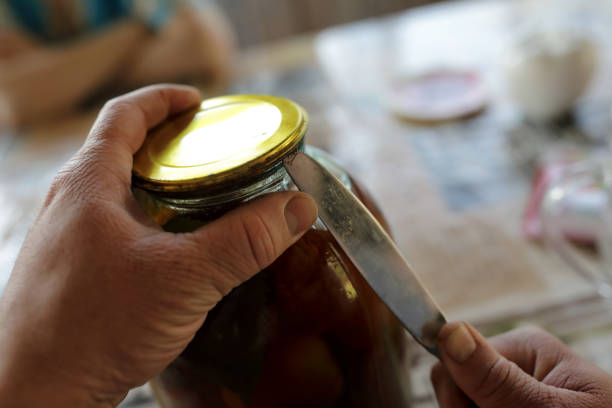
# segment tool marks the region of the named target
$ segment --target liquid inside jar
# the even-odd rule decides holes
[[[406,353],[406,334],[399,322],[366,283],[331,235],[320,222],[267,268],[229,293],[208,315],[204,324],[184,352],[151,382],[158,399],[164,408],[267,408],[284,407],[301,408],[408,407],[409,392]],[[352,181],[353,190],[385,227],[385,221],[371,198]]]

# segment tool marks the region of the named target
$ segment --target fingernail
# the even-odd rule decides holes
[[[447,325],[446,329],[441,331],[441,339],[446,354],[456,362],[461,363],[465,362],[475,352],[477,345],[473,337],[467,327],[465,323],[452,323],[451,326]]]
[[[290,200],[286,206],[284,212],[286,220],[289,230],[293,235],[297,235],[310,228],[316,219],[317,215],[317,208],[313,199],[308,196],[301,195]]]

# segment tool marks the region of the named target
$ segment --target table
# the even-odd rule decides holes
[[[590,296],[593,290],[561,265],[542,247],[524,239],[519,226],[532,175],[534,157],[558,139],[596,149],[603,145],[607,136],[612,85],[605,75],[606,67],[611,67],[610,44],[606,42],[605,27],[592,24],[601,46],[600,72],[590,90],[577,107],[577,126],[559,129],[538,128],[524,123],[520,113],[507,97],[497,64],[510,30],[520,16],[532,12],[533,2],[471,1],[433,6],[329,29],[311,39],[302,38],[251,52],[246,58],[252,65],[246,69],[254,73],[236,84],[235,90],[241,92],[271,92],[295,99],[306,107],[312,119],[307,142],[328,150],[375,194],[391,222],[396,238],[440,303],[448,308],[450,316],[483,322],[499,319],[501,315],[530,314],[540,307]],[[484,75],[490,87],[491,103],[484,114],[470,120],[432,127],[410,125],[395,118],[384,105],[384,91],[388,78],[396,73],[415,72],[440,65],[474,69]],[[451,276],[471,288],[469,298],[447,283]],[[538,295],[534,302],[515,302],[529,293]],[[439,30],[438,26],[454,33],[452,42]]]
[[[599,2],[559,1],[554,5],[586,21],[600,45],[600,71],[591,88],[577,107],[575,126],[553,129],[525,125],[520,113],[506,96],[498,63],[510,33],[520,21],[541,11],[547,2],[488,0],[446,3],[332,28],[319,34],[304,36],[242,52],[232,92],[276,94],[294,99],[308,110],[311,120],[307,141],[328,151],[374,194],[390,222],[397,242],[450,319],[467,319],[489,334],[527,322],[539,323],[567,340],[575,349],[612,371],[610,331],[612,316],[590,286],[541,246],[524,238],[519,225],[531,182],[533,159],[544,149],[558,142],[560,133],[571,135],[560,138],[592,150],[602,148],[609,130],[609,108],[612,104],[612,83],[605,74],[612,71],[612,36]],[[1,161],[0,199],[4,210],[0,216],[0,270],[8,272],[54,172],[81,144],[95,116],[94,110],[40,126],[18,135],[5,136],[0,143]],[[484,113],[469,120],[430,127],[412,125],[393,116],[385,105],[384,91],[392,77],[440,66],[474,69],[486,78],[490,93],[490,105]],[[427,373],[433,360],[423,354],[414,355],[415,407],[434,407]],[[9,274],[0,274],[1,287]]]

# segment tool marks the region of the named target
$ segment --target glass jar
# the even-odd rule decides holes
[[[310,230],[271,265],[229,293],[208,314],[205,322],[184,352],[151,382],[157,398],[164,408],[329,407],[405,407],[409,405],[409,387],[406,348],[408,339],[401,324],[369,287],[319,219]],[[297,149],[304,150],[328,168],[356,194],[387,229],[385,220],[371,198],[350,176],[322,151],[304,146],[307,117],[302,108],[287,99],[253,95],[236,95],[205,100],[199,109],[172,119],[150,133],[134,161],[134,193],[146,212],[167,231],[184,232],[193,230],[219,217],[236,206],[267,193],[297,189],[282,166],[281,159]],[[189,174],[163,169],[165,165],[191,169]],[[203,149],[202,160],[192,150],[195,146]],[[201,168],[212,163],[213,170]]]

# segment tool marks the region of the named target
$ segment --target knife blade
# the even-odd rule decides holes
[[[439,358],[437,343],[437,336],[446,319],[430,295],[420,282],[418,278],[391,238],[372,214],[350,190],[322,165],[305,153],[299,151],[283,159],[283,164],[298,189],[311,195],[318,205],[320,218],[349,258],[370,286],[415,339],[419,343],[431,353]]]

